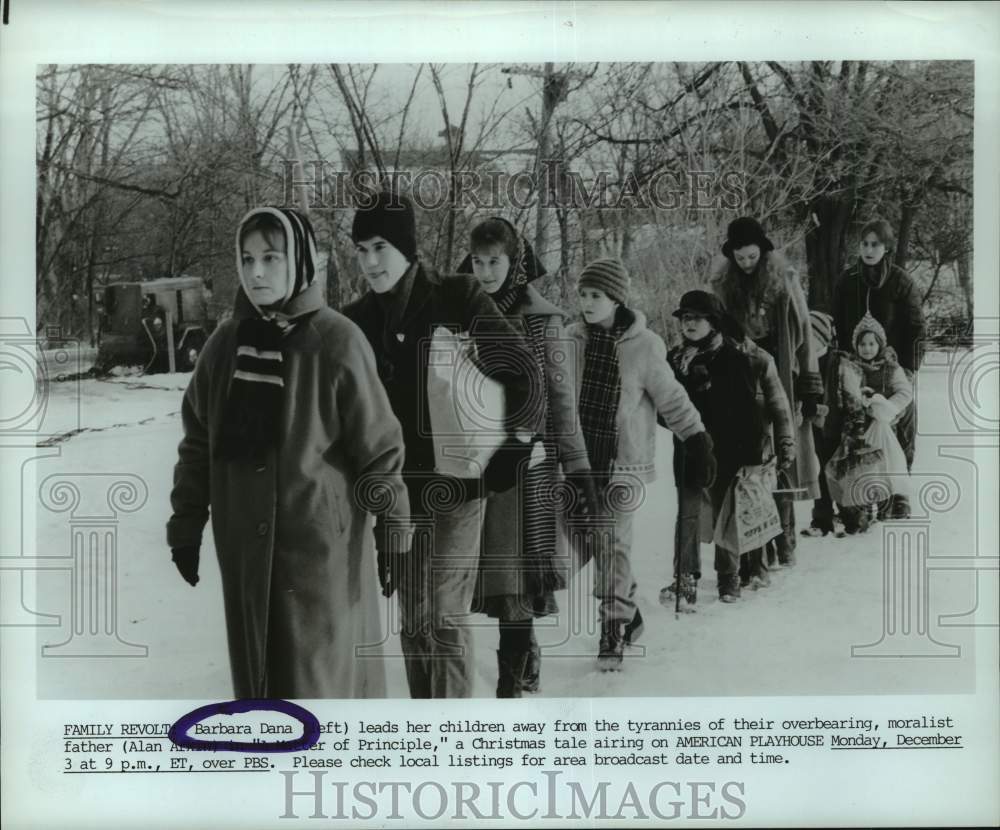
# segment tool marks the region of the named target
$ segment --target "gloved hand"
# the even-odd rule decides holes
[[[820,399],[816,397],[811,396],[804,398],[801,402],[801,411],[803,418],[812,418],[817,415],[818,407],[820,403]]]
[[[412,542],[412,538],[409,527],[402,525],[395,521],[380,516],[374,528],[375,545],[377,552],[377,562],[378,576],[383,596],[390,598],[406,575],[406,568],[411,556],[410,546]]]
[[[578,517],[585,516],[594,517],[604,513],[603,501],[592,472],[588,471],[568,472],[565,477],[567,482],[576,490],[577,496],[575,508],[572,512],[573,516]]]
[[[702,431],[691,436],[683,442],[684,454],[684,477],[686,486],[691,489],[701,490],[714,484],[717,469],[713,451],[713,442],[708,432]]]
[[[890,423],[899,413],[899,409],[881,394],[877,393],[871,396],[869,407],[869,411],[874,419],[881,422]]]
[[[171,549],[172,553],[172,559],[184,580],[193,587],[199,582],[198,570],[199,568],[200,554],[198,546],[185,546]]]
[[[518,436],[510,435],[506,440],[496,451],[488,463],[483,477],[484,483],[488,491],[496,493],[504,492],[514,487],[517,482],[518,471],[523,463],[526,469],[531,459],[533,444],[532,440],[521,441]]]
[[[411,563],[411,551],[396,553],[390,553],[386,551],[378,551],[377,555],[378,575],[383,597],[390,598],[399,586],[408,576],[407,570]]]

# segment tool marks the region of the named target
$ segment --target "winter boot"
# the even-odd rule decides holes
[[[803,528],[799,535],[812,538],[823,537],[834,532],[834,524],[832,520],[828,522],[824,521],[818,521],[814,518],[809,527]]]
[[[624,640],[624,624],[620,621],[603,621],[598,658],[598,668],[602,671],[620,671],[623,662]]]
[[[892,496],[890,512],[891,518],[895,520],[905,520],[911,518],[911,510],[909,500],[906,495],[896,494]]]
[[[765,562],[765,554],[763,548],[756,548],[747,555],[748,558],[749,584],[752,590],[756,590],[770,586],[771,582]]]
[[[842,538],[847,535],[854,535],[866,532],[869,526],[870,514],[867,505],[853,507],[842,507],[840,515],[843,520],[843,532],[836,534],[838,538]]]
[[[498,670],[498,681],[496,693],[497,698],[520,698],[522,694],[524,678],[527,661],[529,656],[528,652],[517,652],[509,653],[497,650]]]
[[[741,595],[741,589],[738,573],[718,573],[718,589],[720,600],[725,603],[732,603],[737,601]]]
[[[697,581],[694,576],[690,574],[686,574],[681,577],[680,582],[680,591],[681,597],[688,605],[692,606],[696,604],[697,596]],[[660,604],[671,609],[675,607],[676,588],[675,583],[671,583],[660,590],[659,598]]]
[[[631,621],[625,624],[623,634],[624,644],[630,646],[637,642],[644,630],[644,622],[641,613],[637,607],[635,613]]]
[[[821,498],[814,501],[810,526],[802,530],[799,534],[805,537],[822,537],[834,532],[834,521],[835,517],[832,504],[828,498]]]
[[[750,553],[745,553],[740,555],[739,574],[741,588],[749,585],[751,580],[751,572]]]
[[[522,691],[529,693],[534,694],[540,691],[540,648],[537,642],[533,642],[529,651],[522,684]]]
[[[775,539],[778,566],[793,567],[796,563],[794,538],[789,538],[784,532]]]

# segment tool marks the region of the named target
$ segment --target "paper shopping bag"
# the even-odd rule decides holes
[[[428,356],[427,396],[437,472],[463,478],[480,478],[497,448],[506,440],[504,390],[500,383],[484,375],[477,364],[474,344],[470,337],[438,327],[433,333]]]
[[[714,542],[722,547],[741,554],[762,546],[782,533],[777,506],[765,477],[766,471],[764,464],[740,468],[724,498],[715,527]]]

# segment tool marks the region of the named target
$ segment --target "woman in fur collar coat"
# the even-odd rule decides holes
[[[730,223],[722,250],[725,259],[715,267],[711,280],[712,289],[750,338],[774,357],[781,381],[796,418],[796,461],[785,474],[788,493],[777,495],[783,531],[777,542],[778,562],[787,565],[794,565],[795,537],[793,499],[815,499],[819,494],[819,466],[812,433],[812,423],[823,400],[823,385],[812,343],[810,320],[805,296],[795,271],[784,257],[776,251],[759,223],[751,217],[742,217]]]

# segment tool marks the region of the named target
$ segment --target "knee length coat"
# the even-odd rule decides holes
[[[747,276],[733,263],[727,259],[716,266],[711,279],[712,288],[730,314],[740,321],[749,336],[758,343],[766,340],[793,413],[799,413],[804,395],[820,400],[823,396],[823,385],[812,343],[810,318],[805,296],[794,270],[782,255],[772,250],[764,254],[755,279]],[[819,462],[816,454],[811,420],[796,417],[796,463],[788,473],[790,488],[800,488],[795,499],[814,499],[819,497]],[[757,292],[748,291],[748,282],[757,279]]]
[[[522,298],[507,312],[512,324],[529,336],[529,317],[544,317],[544,365],[540,367],[545,379],[543,423],[551,427],[544,436],[546,459],[533,491],[519,486],[502,493],[491,493],[486,503],[480,564],[481,570],[474,607],[490,610],[489,598],[519,597],[524,613],[538,613],[541,598],[547,591],[565,588],[565,570],[552,561],[556,556],[557,517],[549,488],[554,487],[560,465],[564,474],[590,469],[586,448],[576,412],[576,390],[573,373],[575,368],[567,358],[563,311],[546,300],[533,286],[527,285]]]
[[[232,318],[222,323],[207,341],[182,402],[183,429],[171,498],[173,514],[166,528],[170,547],[199,545],[209,512],[221,571],[232,678],[236,697],[333,698],[371,698],[385,695],[384,665],[380,654],[379,597],[368,507],[400,523],[408,523],[408,497],[401,478],[404,456],[402,431],[379,379],[372,350],[358,326],[323,304],[320,286],[315,283],[288,303],[289,317],[313,311],[287,335],[282,347],[284,392],[282,432],[277,448],[256,459],[222,460],[214,452],[234,367],[238,322],[255,312],[241,289]],[[390,504],[367,504],[363,485],[374,477],[391,488]]]

